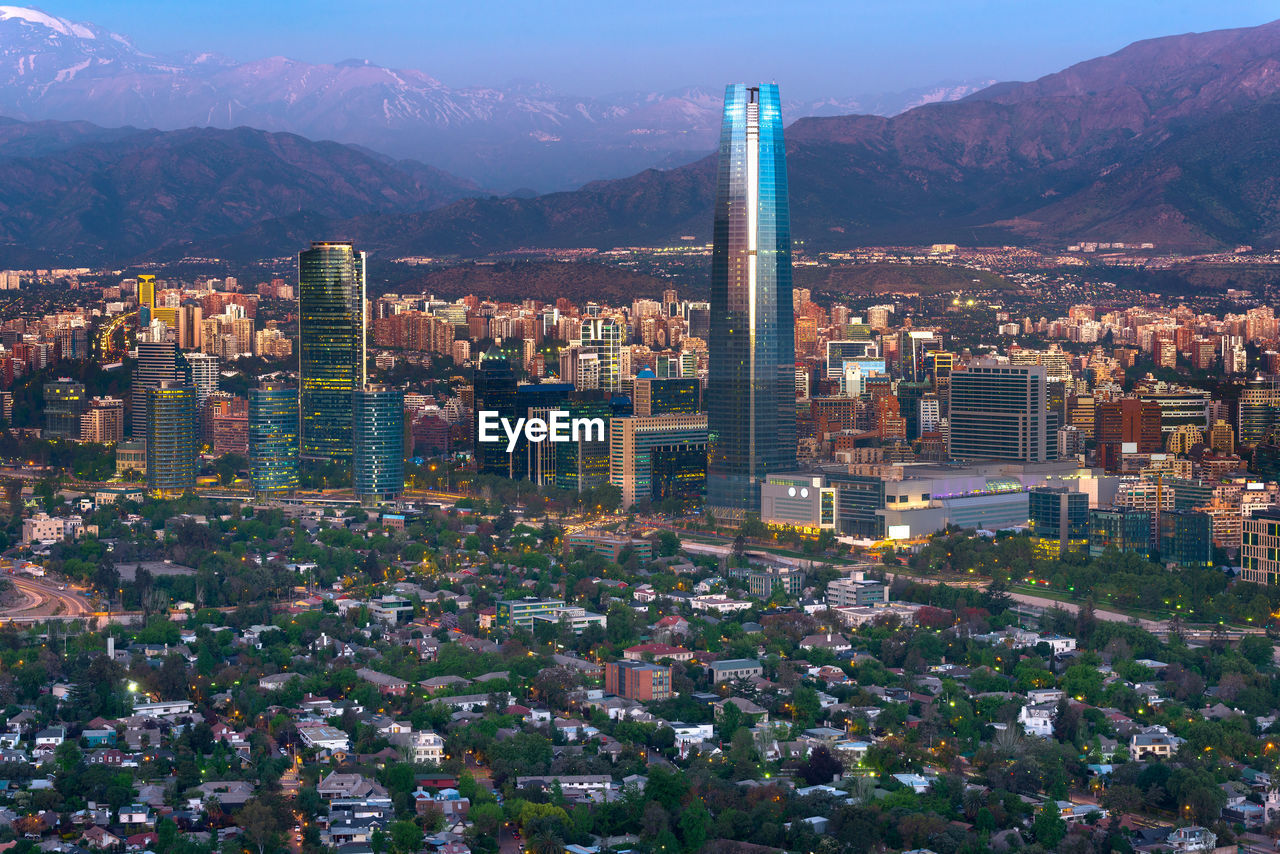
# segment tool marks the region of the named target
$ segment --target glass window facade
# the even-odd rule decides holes
[[[333,460],[351,460],[353,453],[351,395],[366,383],[365,294],[365,255],[346,242],[315,242],[310,249],[299,253],[299,342],[301,455],[307,458]]]
[[[1046,398],[1046,369],[1041,366],[971,366],[968,370],[952,373],[949,392],[950,454],[954,459],[1000,459],[1024,462],[1043,462],[1056,456],[1056,434],[1051,455],[1048,439],[1050,434]]]
[[[351,400],[354,420],[354,447],[353,485],[356,496],[364,502],[373,503],[395,497],[404,491],[404,392],[382,386],[368,386],[353,393]]]
[[[707,479],[707,505],[719,517],[738,519],[760,510],[759,486],[770,473],[794,469],[796,457],[791,247],[783,126],[777,85],[730,84],[726,91],[720,146],[713,230],[709,379],[707,392],[710,444]]]
[[[292,386],[276,383],[265,383],[258,388],[249,390],[249,452],[253,490],[259,494],[280,494],[296,488],[299,481],[298,390]]]
[[[44,419],[44,438],[80,439],[81,430],[81,417],[87,409],[88,400],[84,384],[67,379],[60,379],[55,382],[46,383],[43,387]]]
[[[197,470],[197,412],[195,387],[188,384],[164,382],[158,387],[147,390],[146,401],[147,440],[146,445],[147,480],[149,492],[162,496],[179,495],[195,486]]]

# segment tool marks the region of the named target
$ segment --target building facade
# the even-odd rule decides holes
[[[760,485],[769,474],[795,469],[796,449],[794,374],[794,335],[788,193],[781,107],[777,85],[731,84],[726,91],[719,155],[712,258],[710,356],[707,400],[709,435],[707,506],[718,518],[739,519],[759,511]]]
[[[949,398],[949,454],[956,459],[995,459],[1037,463],[1051,459],[1049,436],[1054,435],[1052,456],[1056,456],[1056,427],[1051,431],[1047,405],[1046,370],[1042,365],[1012,366],[989,364],[977,364],[951,374]]]
[[[708,428],[707,416],[700,414],[672,414],[666,415],[612,418],[609,423],[610,435],[610,482],[622,491],[622,506],[627,509],[637,502],[647,500],[657,502],[669,498],[691,500],[700,495],[706,485]]]
[[[300,447],[303,458],[343,461],[353,458],[352,394],[366,384],[365,279],[366,254],[355,250],[350,242],[313,242],[311,248],[299,253],[299,307]]]
[[[166,381],[147,391],[147,410],[146,473],[148,489],[152,494],[163,496],[179,495],[195,486],[197,470],[197,425],[196,392],[190,384]]]
[[[299,413],[297,388],[283,383],[265,382],[248,392],[249,412],[249,455],[252,486],[256,494],[269,495],[286,493],[296,488],[299,481]]]
[[[352,394],[354,429],[354,448],[353,485],[356,496],[364,503],[378,503],[398,496],[404,490],[404,396],[402,391],[381,385],[369,385]]]

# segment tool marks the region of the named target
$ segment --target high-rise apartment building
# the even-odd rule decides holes
[[[720,146],[713,230],[711,297],[710,363],[707,396],[710,449],[707,471],[707,506],[718,518],[739,519],[759,511],[761,482],[770,474],[795,468],[796,446],[791,251],[787,181],[781,107],[777,85],[730,84],[726,90]]]
[[[88,401],[84,384],[67,378],[61,378],[53,382],[45,383],[43,387],[44,427],[43,437],[47,438],[80,439],[81,418],[86,410]]]
[[[1043,462],[1056,456],[1056,432],[1050,449],[1048,414],[1046,404],[1046,369],[1042,366],[1012,366],[978,363],[952,374],[949,395],[949,454],[956,459],[1000,459],[1024,462]]]
[[[404,396],[402,391],[382,385],[368,385],[352,394],[354,448],[353,471],[353,484],[356,497],[364,503],[375,504],[398,496],[404,490]]]
[[[365,254],[354,249],[353,243],[320,241],[299,254],[299,317],[300,429],[301,457],[318,459],[350,460],[354,452],[352,394],[366,385],[365,284]]]
[[[298,393],[296,387],[276,382],[264,382],[259,387],[248,391],[249,413],[249,456],[252,485],[256,494],[265,495],[285,493],[297,487],[299,478]]]
[[[137,360],[134,366],[131,390],[131,431],[135,441],[145,441],[147,434],[147,392],[165,382],[175,383],[186,378],[176,343],[171,341],[139,341],[137,345]]]
[[[611,393],[619,392],[624,375],[622,350],[627,337],[626,324],[611,317],[590,317],[583,319],[576,345],[585,353],[595,353],[598,359],[599,369],[599,387]]]
[[[213,355],[202,353],[188,353],[183,356],[188,368],[192,385],[196,388],[198,407],[204,404],[207,399],[218,391],[219,375],[219,359]]]
[[[161,496],[179,495],[195,486],[197,470],[197,416],[195,388],[186,382],[164,381],[157,386],[146,391],[146,457],[148,490],[153,494]]]
[[[95,397],[89,403],[89,407],[81,417],[80,428],[80,439],[84,442],[116,444],[122,441],[124,434],[124,401],[118,398],[106,397]]]

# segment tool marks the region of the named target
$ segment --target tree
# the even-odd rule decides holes
[[[278,823],[273,810],[261,800],[251,798],[242,808],[237,816],[237,822],[242,829],[246,839],[258,849],[258,854],[265,854],[267,847],[273,843],[278,830]]]
[[[680,835],[683,839],[684,847],[687,852],[698,852],[706,842],[708,830],[712,822],[712,818],[701,798],[695,798],[688,808],[682,812],[679,822]]]
[[[1055,850],[1066,834],[1067,828],[1055,801],[1051,800],[1046,802],[1036,817],[1033,824],[1033,832],[1035,841],[1049,850]]]
[[[827,746],[823,744],[816,747],[811,753],[807,761],[799,770],[801,777],[810,785],[821,785],[830,784],[833,778],[843,771],[843,766],[839,759],[835,757]]]
[[[420,849],[424,835],[422,830],[413,821],[395,821],[389,826],[392,850],[398,854],[414,854]]]

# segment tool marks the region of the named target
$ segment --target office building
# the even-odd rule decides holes
[[[1038,487],[1028,491],[1029,532],[1033,548],[1037,555],[1049,559],[1058,558],[1065,554],[1085,551],[1088,544],[1089,520],[1089,499],[1086,493],[1071,491],[1063,487]]]
[[[194,488],[197,474],[197,422],[196,393],[194,387],[186,383],[164,381],[157,387],[148,389],[146,397],[146,472],[148,491],[157,496],[176,496]]]
[[[475,401],[472,434],[475,439],[475,452],[479,473],[512,477],[512,455],[506,451],[506,442],[479,442],[479,419],[482,412],[495,412],[499,418],[515,419],[521,417],[517,410],[517,383],[515,374],[510,363],[501,351],[494,347],[482,355],[474,378],[474,397]]]
[[[933,330],[903,330],[899,335],[899,347],[900,375],[905,381],[917,383],[926,381],[929,377],[926,365],[926,353],[943,349],[943,343],[940,333]]]
[[[348,461],[353,457],[352,394],[366,385],[365,285],[365,253],[356,251],[350,242],[315,242],[298,256],[300,444],[303,458]]]
[[[708,427],[706,414],[673,414],[668,415],[615,417],[610,422],[610,482],[622,491],[622,506],[627,509],[637,502],[650,501],[655,503],[667,499],[694,501],[706,487]]]
[[[1042,366],[1010,366],[987,363],[978,363],[951,375],[949,397],[949,452],[952,458],[973,460],[992,459],[1033,463],[1044,462],[1056,456],[1056,431],[1053,431],[1053,448],[1051,454],[1049,422],[1046,400],[1046,369]]]
[[[1212,518],[1208,513],[1191,510],[1175,510],[1159,514],[1159,557],[1162,564],[1183,569],[1206,569],[1213,567],[1213,531]]]
[[[139,341],[137,345],[137,359],[133,369],[131,389],[131,424],[132,436],[135,441],[145,441],[147,436],[147,394],[150,389],[159,387],[161,383],[177,383],[186,379],[184,365],[175,343],[171,341]]]
[[[122,442],[124,434],[124,401],[118,398],[106,397],[96,397],[90,400],[88,408],[80,419],[80,441],[108,444]]]
[[[623,660],[607,663],[605,670],[605,689],[607,693],[640,702],[659,701],[669,699],[671,695],[671,671],[669,667],[638,661]]]
[[[398,496],[404,490],[404,396],[402,391],[381,385],[369,385],[352,394],[354,437],[353,483],[355,495],[364,503],[376,504]]]
[[[660,379],[655,377],[652,372],[645,369],[637,374],[633,386],[632,400],[635,414],[639,416],[652,416],[672,414],[697,414],[701,408],[701,385],[697,378],[672,378]]]
[[[815,534],[824,529],[835,530],[837,522],[836,515],[837,498],[835,487],[824,486],[822,475],[780,473],[770,475],[761,488],[761,508],[760,519],[766,524],[784,526],[799,529],[802,533]]]
[[[84,384],[67,378],[61,378],[56,381],[45,383],[43,387],[44,427],[43,438],[78,439],[81,433],[81,419],[87,408],[87,398]]]
[[[553,613],[564,608],[566,603],[559,599],[538,599],[530,597],[522,599],[501,600],[496,603],[495,625],[500,628],[532,628],[535,617]]]
[[[1255,376],[1249,380],[1241,391],[1238,403],[1238,438],[1241,445],[1250,446],[1258,444],[1276,424],[1277,411],[1280,407],[1280,392],[1274,377]]]
[[[707,508],[720,520],[739,520],[760,510],[760,487],[769,474],[793,470],[796,458],[791,241],[781,105],[776,84],[727,86],[719,155],[712,252],[710,358],[707,399],[710,450],[707,471]]]
[[[1099,464],[1111,471],[1119,470],[1122,453],[1157,453],[1163,448],[1162,413],[1159,404],[1152,400],[1144,401],[1132,398],[1125,398],[1097,403],[1095,407],[1095,433]]]
[[[298,393],[296,387],[276,382],[265,382],[248,392],[249,420],[249,453],[251,480],[254,492],[259,495],[276,495],[289,492],[297,487],[299,478]]]
[[[1280,509],[1268,509],[1256,512],[1242,520],[1241,555],[1241,580],[1267,586],[1280,584]]]
[[[1137,508],[1115,507],[1089,510],[1089,555],[1094,558],[1102,556],[1112,546],[1120,552],[1132,552],[1145,557],[1149,556],[1152,521],[1151,513]]]
[[[800,568],[789,566],[774,566],[747,570],[746,574],[749,595],[754,598],[765,600],[770,599],[776,591],[780,591],[785,597],[798,597],[803,590],[805,582],[805,574]]]
[[[890,601],[889,586],[886,582],[867,577],[861,569],[850,576],[833,580],[826,585],[825,602],[828,608],[847,607],[867,607],[883,605]]]
[[[610,470],[609,433],[607,428],[605,436],[600,438],[590,431],[583,431],[576,441],[553,443],[542,443],[542,447],[554,455],[553,470],[554,483],[557,487],[579,493],[609,482]],[[602,418],[607,426],[614,414],[609,399],[600,394],[589,392],[584,394],[574,393],[566,407],[571,419],[584,418]]]

